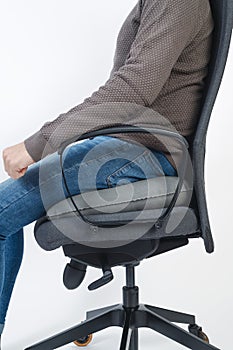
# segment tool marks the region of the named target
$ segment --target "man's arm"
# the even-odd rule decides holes
[[[116,103],[126,102],[147,107],[151,105],[157,96],[170,75],[171,71],[179,56],[188,43],[192,40],[198,18],[198,10],[199,0],[144,0],[139,26],[136,37],[131,46],[129,55],[122,67],[114,73],[109,80],[82,103],[67,112],[62,114],[56,119],[50,122],[45,123],[39,131],[24,141],[26,148],[32,159],[37,161],[46,155],[56,151],[62,142],[72,137],[94,129],[124,123],[126,120],[125,110],[123,111],[112,108],[111,102]],[[104,110],[104,113],[100,113],[101,108],[96,108],[102,104],[108,104],[110,110]],[[136,122],[132,115],[132,120],[128,119],[127,122],[138,123],[145,121],[138,116]],[[43,153],[46,144],[48,146],[47,151]]]

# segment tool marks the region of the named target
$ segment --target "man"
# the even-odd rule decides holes
[[[14,284],[21,262],[23,251],[23,227],[44,215],[47,208],[62,199],[62,194],[58,189],[61,185],[57,179],[60,172],[57,151],[62,142],[93,129],[121,124],[127,124],[152,126],[159,123],[157,116],[163,116],[181,134],[188,137],[195,129],[199,114],[204,81],[208,71],[212,34],[214,25],[208,0],[139,0],[126,19],[118,35],[113,69],[107,82],[83,102],[66,113],[62,114],[56,119],[43,125],[41,129],[21,143],[3,150],[4,168],[11,178],[0,184],[0,278],[0,335],[4,327],[6,314]],[[176,166],[165,145],[149,135],[132,134],[128,135],[100,136],[72,146],[66,154],[65,171],[71,194],[80,193],[80,183],[77,182],[76,173],[81,167],[84,174],[82,187],[84,191],[94,188],[91,179],[93,173],[98,175],[95,184],[97,188],[106,188],[114,186],[122,180],[135,181],[150,177],[158,176],[164,173],[168,175],[176,175]],[[39,168],[41,164],[48,171],[39,181]],[[130,113],[130,105],[133,112],[147,109],[149,113]],[[41,194],[50,192],[45,204]],[[86,157],[93,149],[97,150],[94,156]]]

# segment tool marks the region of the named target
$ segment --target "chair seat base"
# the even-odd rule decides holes
[[[189,349],[197,350],[220,350],[180,327],[172,323],[177,323],[188,324],[195,327],[195,317],[191,315],[164,309],[144,304],[140,304],[134,307],[126,306],[128,300],[126,295],[124,304],[118,304],[87,312],[87,319],[79,324],[27,348],[24,350],[52,350],[99,331],[111,326],[118,326],[123,328],[123,332],[120,344],[119,350],[139,350],[138,335],[138,329],[142,327],[147,327],[185,346]],[[129,287],[123,287],[124,292],[129,292]],[[135,287],[132,287],[136,292]]]

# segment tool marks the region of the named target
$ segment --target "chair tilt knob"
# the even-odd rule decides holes
[[[99,288],[110,282],[114,277],[111,268],[109,266],[105,266],[102,268],[103,272],[103,276],[99,279],[95,281],[88,286],[88,289],[91,291]]]
[[[72,259],[71,259],[70,263],[67,264],[64,271],[63,276],[63,282],[66,288],[71,290],[77,288],[82,282],[85,276],[87,266]]]

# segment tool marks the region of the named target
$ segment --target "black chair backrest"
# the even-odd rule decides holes
[[[205,156],[206,134],[211,114],[222,79],[227,59],[232,32],[233,20],[233,0],[209,0],[211,6],[214,23],[213,43],[211,53],[211,59],[209,65],[208,75],[206,79],[206,86],[203,95],[202,109],[192,144],[192,155],[194,174],[194,188],[197,204],[201,230],[207,252],[211,253],[214,249],[214,245],[209,222],[206,199],[204,181],[204,164]]]

